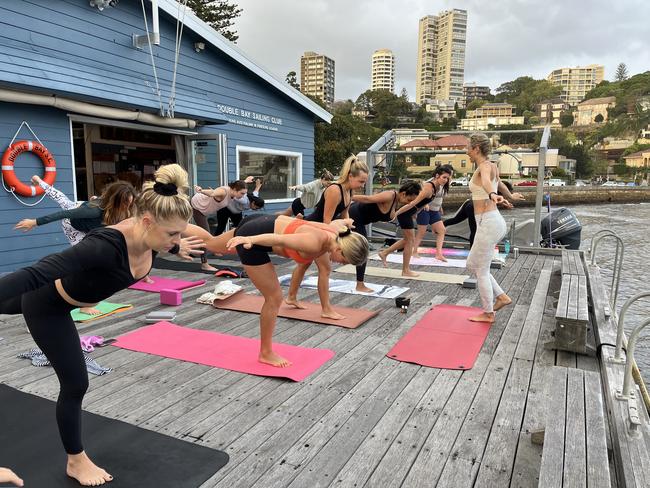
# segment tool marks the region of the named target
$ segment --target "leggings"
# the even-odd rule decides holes
[[[507,229],[506,224],[503,218],[497,210],[492,210],[475,216],[477,227],[477,232],[467,260],[466,268],[476,276],[482,305],[484,312],[489,313],[493,312],[493,308],[494,298],[504,293],[502,289],[490,273],[490,267],[494,254],[494,248],[506,233]]]
[[[42,181],[40,183],[41,188],[45,191],[46,195],[56,202],[59,206],[65,210],[73,209],[79,206],[79,203],[69,200],[67,196],[62,192]],[[85,237],[85,233],[78,230],[73,227],[69,219],[62,219],[62,229],[64,234],[71,244],[74,245],[81,241]]]
[[[207,217],[199,211],[193,208],[193,218],[196,224],[200,227],[204,229],[210,234],[210,228]],[[207,253],[205,252],[200,255],[200,261],[204,264],[208,262],[207,257]]]
[[[474,213],[474,209],[472,200],[468,199],[462,205],[453,217],[444,220],[445,227],[457,224],[467,219],[470,231],[469,237],[470,247],[472,246],[475,238],[477,228]]]
[[[224,207],[217,212],[217,226],[215,231],[215,235],[221,235],[225,231],[227,223],[230,220],[233,229],[234,228],[238,227],[243,218],[243,213],[236,213],[231,211],[228,207]]]
[[[67,454],[80,454],[83,450],[81,435],[81,420],[82,400],[88,388],[88,375],[78,333],[70,313],[75,307],[64,301],[56,290],[54,282],[43,287],[0,303],[0,314],[22,314],[33,338],[37,345],[48,358],[59,380],[60,390],[56,406],[56,418],[61,439]]]

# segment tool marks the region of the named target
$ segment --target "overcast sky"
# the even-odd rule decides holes
[[[420,17],[455,8],[468,10],[465,81],[489,86],[493,90],[502,83],[527,74],[537,79],[546,77],[555,68],[592,64],[604,64],[606,79],[612,80],[618,63],[625,62],[630,75],[650,70],[650,35],[647,2],[638,0],[462,0],[230,0],[244,9],[235,26],[239,34],[238,46],[260,65],[282,79],[293,69],[299,76],[300,57],[304,51],[314,51],[334,58],[336,73],[335,99],[353,99],[370,87],[371,55],[375,49],[390,48],[396,56],[396,93],[406,88],[412,101],[415,96],[415,82],[418,24]]]

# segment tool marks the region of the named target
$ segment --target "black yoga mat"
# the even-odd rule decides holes
[[[167,436],[122,422],[83,411],[82,421],[84,436],[84,448],[94,462],[113,475],[114,480],[104,486],[112,488],[125,488],[129,487],[148,488],[172,487],[177,488],[197,488],[228,463],[229,458],[226,453]],[[25,482],[25,487],[54,488],[77,488],[81,486],[65,474],[66,456],[61,443],[55,419],[55,402],[21,392],[5,385],[0,385],[0,430],[2,437],[0,444],[0,465],[12,468]]]
[[[182,261],[172,260],[156,257],[153,263],[153,268],[170,270],[175,271],[185,271],[195,273],[201,273],[214,275],[214,271],[201,270],[201,263],[197,261]],[[219,265],[213,262],[209,263],[216,268],[219,268]]]

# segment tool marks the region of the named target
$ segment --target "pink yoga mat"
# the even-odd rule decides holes
[[[154,292],[158,293],[164,289],[183,290],[200,286],[206,283],[206,280],[188,281],[165,278],[157,276],[149,276],[155,283],[145,283],[144,281],[140,281],[130,286],[129,289],[139,290],[149,292]]]
[[[470,317],[480,314],[482,310],[478,308],[443,304],[435,306],[421,318],[416,325],[412,327],[388,353],[388,357],[401,361],[414,363],[434,368],[467,370],[472,368],[492,324],[468,321]]]
[[[308,348],[282,344],[274,344],[274,350],[294,364],[284,369],[260,363],[258,359],[260,340],[234,336],[209,331],[192,329],[163,321],[136,330],[119,337],[112,345],[131,350],[255,375],[286,378],[297,382],[307,377],[335,355],[332,350]]]

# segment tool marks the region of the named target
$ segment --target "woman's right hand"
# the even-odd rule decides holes
[[[16,475],[13,471],[7,468],[0,468],[0,483],[11,483],[16,486],[22,487],[24,484],[23,480]]]
[[[228,241],[226,245],[227,249],[231,250],[236,248],[239,245],[243,245],[245,249],[249,249],[253,246],[252,237],[248,236],[235,236]]]
[[[31,230],[35,227],[37,226],[37,221],[34,219],[24,219],[19,222],[18,222],[14,228],[14,230],[22,230],[23,232],[27,232]]]
[[[289,186],[288,189],[292,191],[295,191],[297,187],[298,186]]]

